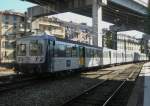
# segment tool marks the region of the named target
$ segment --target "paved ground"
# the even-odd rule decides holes
[[[127,106],[150,106],[150,62],[144,64],[138,79],[136,83],[135,88],[134,87],[133,92],[130,98]]]

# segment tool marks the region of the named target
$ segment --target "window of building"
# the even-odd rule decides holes
[[[9,20],[9,16],[7,15],[5,15],[5,20]]]
[[[4,26],[6,30],[7,28],[8,30],[8,23],[9,25],[8,21],[6,21]]]
[[[14,28],[17,28],[17,24],[15,22],[13,25]]]
[[[13,17],[13,21],[17,21],[17,16],[14,15]]]

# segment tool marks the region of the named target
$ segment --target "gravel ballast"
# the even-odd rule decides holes
[[[8,92],[3,92],[5,93],[0,94],[0,106],[59,106],[73,97],[76,96],[82,92],[96,83],[100,81],[100,79],[88,78],[86,75],[86,77],[78,75],[74,75],[76,76],[71,76],[66,78],[51,80],[49,79],[48,81],[47,79],[39,82],[40,83],[34,84],[31,86],[25,87],[20,89],[12,90]],[[133,65],[129,64],[130,65],[126,65],[118,66],[114,68],[112,68],[113,70],[117,70],[124,69]],[[111,68],[107,68],[110,70],[112,69]],[[107,70],[106,68],[105,70]]]

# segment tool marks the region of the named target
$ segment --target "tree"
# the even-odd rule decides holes
[[[111,31],[107,31],[105,37],[104,38],[104,42],[106,46],[106,47],[111,48],[113,47],[112,43],[113,44],[112,34]]]

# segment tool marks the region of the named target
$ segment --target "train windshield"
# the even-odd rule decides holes
[[[43,44],[41,40],[34,40],[30,42],[29,47],[29,52],[30,56],[41,56],[43,53]]]
[[[17,52],[19,56],[26,56],[26,44],[19,44],[17,47],[18,52]]]

